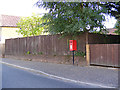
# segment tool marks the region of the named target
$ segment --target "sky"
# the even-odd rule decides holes
[[[35,6],[33,5],[39,0],[0,0],[0,14],[14,15],[17,16],[31,16],[33,12],[34,13],[43,13],[48,12],[43,9],[38,8]]]
[[[0,0],[0,14],[10,15],[19,16],[31,16],[33,12],[34,13],[39,14],[47,13],[48,11],[45,10],[41,8],[39,8],[33,5],[39,0]],[[106,22],[104,22],[104,23],[107,29],[108,28],[113,28],[116,21],[114,17],[106,16]]]

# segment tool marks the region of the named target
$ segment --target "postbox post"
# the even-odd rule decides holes
[[[74,51],[78,50],[77,49],[77,44],[76,40],[69,40],[69,48],[71,52],[72,50],[73,54],[73,66],[74,64]]]
[[[73,66],[74,64],[74,50],[73,52]]]

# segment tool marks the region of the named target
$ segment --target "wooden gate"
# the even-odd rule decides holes
[[[86,51],[87,49],[87,58],[88,64],[93,65],[102,65],[107,66],[120,67],[120,44],[90,44],[85,47],[87,47]]]

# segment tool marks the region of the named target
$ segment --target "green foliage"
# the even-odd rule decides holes
[[[27,17],[22,17],[18,23],[17,24],[18,27],[20,28],[17,32],[21,34],[26,37],[27,36],[33,36],[40,35],[44,29],[41,24],[42,22],[41,16],[40,18],[38,15],[33,14],[33,16]]]
[[[118,29],[113,33],[115,33],[119,35],[120,35],[120,21],[117,21],[114,28]]]
[[[103,24],[102,25],[102,21],[105,21],[105,17],[104,17],[103,13],[106,13],[106,8],[99,3],[99,6],[97,2],[90,2],[92,3],[88,2],[84,3],[82,2],[78,3],[80,2],[42,2],[41,4],[39,0],[37,3],[37,5],[40,7],[42,7],[46,9],[49,9],[49,13],[44,15],[44,19],[47,20],[44,24],[45,25],[47,25],[48,26],[44,28],[50,33],[53,34],[60,34],[69,35],[73,36],[76,35],[81,32],[85,32],[87,31],[92,32],[97,30],[97,28],[99,28],[101,32],[106,30]]]
[[[27,51],[27,54],[30,54],[30,51]]]
[[[44,54],[42,52],[38,52],[39,56],[40,55]]]
[[[120,35],[120,29],[113,32],[115,33],[119,35]]]
[[[78,56],[83,56],[84,57],[86,55],[85,52],[79,50],[75,52],[75,55]]]
[[[58,55],[54,54],[53,57],[54,55],[54,57]]]
[[[107,12],[106,13],[112,16],[113,16],[118,20],[119,19],[120,21],[120,1],[118,2],[106,2],[102,5],[105,6],[107,8]]]

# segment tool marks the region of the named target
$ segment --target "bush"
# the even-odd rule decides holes
[[[27,51],[27,54],[30,54],[30,51]]]
[[[77,56],[81,56],[85,57],[86,53],[85,55],[85,52],[79,50],[75,52],[76,57]]]

